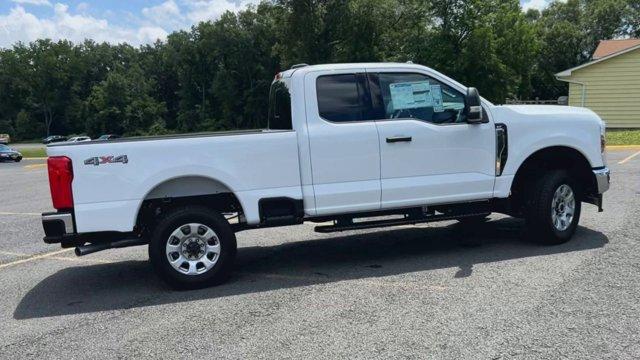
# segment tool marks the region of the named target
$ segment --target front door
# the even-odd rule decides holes
[[[495,175],[495,130],[492,122],[481,124],[468,124],[464,115],[465,97],[461,89],[457,89],[426,74],[377,71],[370,68],[369,76],[374,106],[378,111],[376,124],[379,134],[379,143],[381,155],[381,208],[389,208],[490,199],[493,194]]]

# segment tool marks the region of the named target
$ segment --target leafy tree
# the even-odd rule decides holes
[[[624,35],[639,38],[640,36],[640,0],[629,0],[625,11],[623,15],[623,19],[622,32]]]
[[[71,42],[66,41],[52,42],[48,40],[39,40],[29,45],[28,52],[30,64],[27,81],[31,90],[29,100],[35,110],[42,118],[47,137],[53,129],[60,130],[64,128],[60,122],[64,116],[64,110],[66,102],[69,97],[71,73],[69,66],[73,55]]]
[[[35,119],[31,117],[29,112],[25,110],[21,110],[16,117],[15,124],[15,128],[18,130],[14,133],[17,139],[27,139],[29,140],[34,138],[34,134],[39,134],[43,133],[43,124]]]
[[[149,80],[145,79],[144,75],[139,67],[135,66],[125,73],[113,72],[108,74],[106,79],[94,87],[88,101],[87,106],[91,115],[87,121],[86,132],[91,136],[95,137],[101,134],[108,133],[139,135],[143,134],[153,125],[163,124],[163,117],[166,110],[164,103],[158,102],[149,95],[152,87]]]

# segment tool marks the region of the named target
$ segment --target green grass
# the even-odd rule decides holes
[[[46,151],[44,147],[42,148],[28,148],[17,150],[21,152],[24,158],[29,158],[46,157]]]
[[[607,130],[606,137],[607,141],[607,145],[640,145],[640,130]]]

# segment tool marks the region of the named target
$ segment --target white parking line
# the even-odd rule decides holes
[[[52,257],[66,252],[72,251],[74,249],[63,249],[61,250],[52,252],[39,255],[32,256],[24,259],[18,260],[0,265],[0,269],[3,269],[8,267],[25,263],[41,259],[46,258]]]
[[[8,212],[0,212],[0,215],[13,216],[40,216],[43,214],[37,213],[26,213]]]
[[[72,257],[54,256],[56,255],[67,252],[72,249],[63,249],[63,250],[32,257],[28,254],[15,252],[0,251],[0,255],[6,255],[11,256],[22,257],[23,259],[8,263],[4,264],[0,264],[0,269],[8,266],[20,264],[26,262],[25,260],[31,261],[46,258],[49,260],[55,260],[72,262],[91,263],[106,264],[110,264],[114,261],[104,260],[105,259],[87,258]]]
[[[640,151],[637,152],[618,162],[618,164],[623,164],[629,161],[639,155],[640,155]]]

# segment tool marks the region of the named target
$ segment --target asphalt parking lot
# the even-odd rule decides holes
[[[0,358],[229,358],[242,359],[327,358],[557,359],[561,358],[638,359],[640,355],[640,156],[632,157],[639,149],[609,152],[613,183],[605,198],[605,213],[598,214],[595,206],[584,205],[580,229],[571,243],[545,248],[519,239],[524,230],[521,221],[494,215],[489,223],[470,229],[453,222],[338,234],[315,234],[311,225],[239,233],[238,267],[228,284],[192,292],[174,292],[154,277],[147,262],[146,247],[118,249],[76,258],[72,251],[43,243],[39,213],[51,209],[46,170],[42,160],[27,160],[17,164],[0,162]]]

